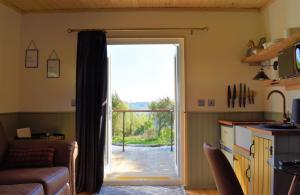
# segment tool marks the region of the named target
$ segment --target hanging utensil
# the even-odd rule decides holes
[[[232,108],[234,108],[235,102],[236,96],[237,98],[236,85],[234,84],[233,92],[232,99]]]
[[[253,89],[252,91],[251,97],[252,101],[252,104],[254,104],[254,93],[255,93]]]
[[[227,94],[227,104],[228,108],[230,108],[231,94],[231,89],[230,85],[228,85]]]
[[[248,88],[248,94],[247,92],[248,102],[250,104],[252,104],[251,97],[250,88]]]
[[[246,84],[244,84],[243,93],[243,107],[247,106],[246,105]]]
[[[240,83],[239,88],[239,107],[242,107],[242,83]]]

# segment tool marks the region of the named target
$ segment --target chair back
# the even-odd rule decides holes
[[[8,145],[8,141],[3,127],[0,121],[0,165],[2,164],[3,160],[4,157],[7,150]]]
[[[206,156],[215,182],[219,193],[221,195],[242,195],[244,194],[241,187],[239,182],[230,164],[227,159],[221,151],[221,150],[208,144],[204,143],[203,146],[204,152]]]

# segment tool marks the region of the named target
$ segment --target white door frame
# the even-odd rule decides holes
[[[178,168],[178,177],[167,180],[158,180],[160,181],[152,180],[148,180],[140,181],[142,180],[133,181],[135,180],[127,181],[103,180],[105,185],[184,185],[185,175],[184,171],[185,169],[185,134],[186,136],[185,127],[185,71],[185,67],[184,42],[184,38],[108,38],[107,43],[109,45],[135,44],[174,44],[179,45],[179,54],[178,52],[179,61],[177,69],[180,72],[176,75],[180,86],[176,86],[179,91],[179,97],[176,97],[179,102],[178,110],[179,114],[178,122],[179,126],[177,127],[178,131],[178,148],[176,148],[176,152],[178,151],[179,155]]]

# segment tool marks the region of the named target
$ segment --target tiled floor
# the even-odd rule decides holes
[[[170,147],[139,147],[125,146],[125,152],[122,152],[122,147],[118,146],[112,146],[112,163],[111,168],[107,175],[106,174],[106,179],[114,179],[130,177],[151,177],[155,179],[155,177],[176,177],[175,167],[174,160],[174,152],[170,152]]]

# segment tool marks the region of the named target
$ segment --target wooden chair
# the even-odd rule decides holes
[[[214,180],[216,184],[218,191],[220,195],[242,195],[244,194],[241,187],[239,182],[230,164],[227,159],[224,155],[219,149],[208,144],[204,143],[203,146],[204,152],[206,156],[211,170],[213,175]]]

